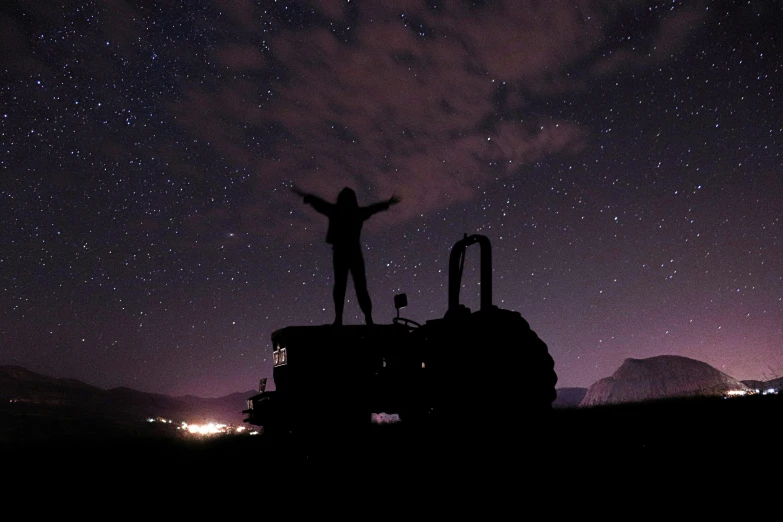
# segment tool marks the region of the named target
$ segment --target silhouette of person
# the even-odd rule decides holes
[[[366,324],[372,325],[372,304],[367,288],[365,266],[360,241],[360,233],[364,222],[376,213],[388,210],[390,206],[400,203],[400,198],[393,196],[388,200],[375,203],[365,207],[359,207],[354,190],[346,187],[339,193],[336,203],[330,203],[312,194],[308,194],[295,187],[291,191],[303,198],[304,203],[310,205],[318,212],[328,217],[329,221],[326,242],[333,247],[334,288],[333,295],[335,310],[334,325],[342,325],[344,305],[348,274],[350,272],[352,276],[360,308],[364,314]]]

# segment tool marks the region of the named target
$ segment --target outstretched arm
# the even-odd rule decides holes
[[[299,188],[295,186],[290,190],[301,198],[302,196],[304,204],[310,204],[316,211],[325,215],[330,215],[333,204],[329,203],[321,198],[312,194],[306,193],[299,189]]]
[[[391,206],[395,205],[401,201],[401,198],[395,195],[388,199],[388,200],[375,203],[363,208],[365,212],[365,219],[379,212],[388,210]]]

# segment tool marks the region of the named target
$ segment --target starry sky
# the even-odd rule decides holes
[[[463,1],[106,0],[49,2],[10,0],[0,6],[0,340],[0,362],[106,387],[127,386],[144,391],[212,397],[256,387],[259,377],[271,376],[271,332],[287,325],[329,324],[333,319],[331,249],[325,242],[327,221],[290,192],[293,185],[333,201],[342,186],[354,187],[362,205],[399,195],[403,202],[366,222],[362,238],[375,322],[388,323],[394,315],[393,294],[406,291],[409,305],[402,314],[419,322],[443,316],[447,306],[448,252],[464,233],[488,235],[492,243],[494,304],[520,312],[549,347],[561,386],[586,386],[614,372],[624,359],[674,354],[702,360],[738,379],[763,379],[783,375],[783,75],[781,35],[782,1],[633,0]],[[478,248],[468,250],[462,299],[470,308],[479,307]],[[344,322],[362,323],[351,282]],[[483,350],[501,361],[503,347],[477,347],[477,365]]]

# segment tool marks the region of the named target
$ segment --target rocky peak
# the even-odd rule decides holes
[[[704,362],[680,356],[663,355],[644,359],[626,359],[612,376],[599,380],[589,388],[580,406],[593,406],[603,404],[633,402],[674,397],[695,396],[720,396],[731,390],[749,390],[748,386]]]

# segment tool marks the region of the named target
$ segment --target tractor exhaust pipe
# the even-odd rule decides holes
[[[476,234],[469,236],[465,234],[464,238],[455,244],[451,251],[449,262],[449,287],[447,316],[456,313],[460,305],[459,298],[466,248],[475,243],[480,243],[480,310],[488,310],[492,305],[492,286],[491,247],[489,239],[485,236]]]

